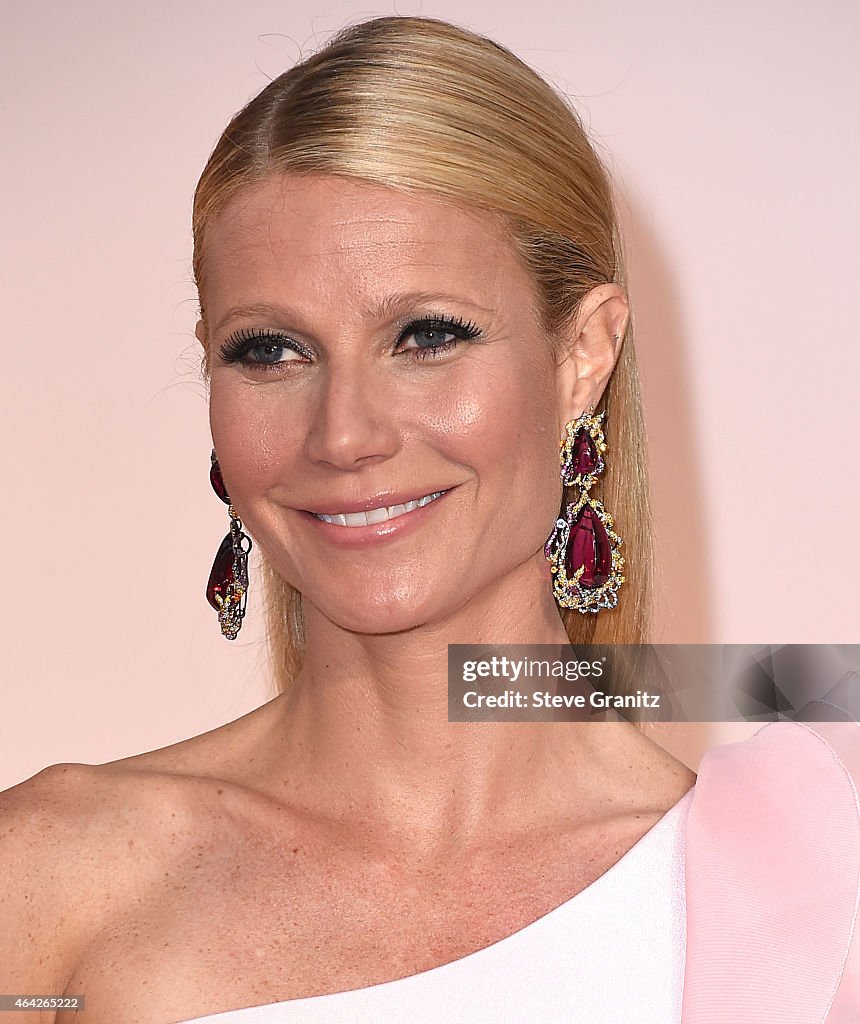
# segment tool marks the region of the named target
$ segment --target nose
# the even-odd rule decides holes
[[[314,407],[311,411],[306,450],[311,460],[341,469],[353,469],[364,463],[390,458],[397,450],[400,440],[400,431],[396,411],[396,402],[386,387],[380,372],[365,359],[333,357],[320,379]]]

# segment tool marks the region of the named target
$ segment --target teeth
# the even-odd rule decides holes
[[[419,507],[426,505],[446,492],[440,491],[423,497],[419,499],[402,504],[370,510],[365,512],[329,515],[313,513],[315,517],[323,521],[349,527],[364,526],[386,521],[398,517]]]

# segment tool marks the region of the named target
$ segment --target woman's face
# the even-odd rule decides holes
[[[209,227],[204,295],[211,374],[210,417],[212,436],[228,491],[243,522],[277,572],[334,622],[350,630],[377,634],[440,621],[530,560],[543,566],[543,547],[561,504],[558,451],[563,427],[553,353],[536,322],[534,286],[503,237],[490,221],[430,199],[410,197],[382,187],[337,177],[275,177],[236,198]],[[443,496],[401,516],[355,526],[323,522],[313,515],[400,504],[442,491]],[[244,343],[246,363],[225,360],[224,346]]]

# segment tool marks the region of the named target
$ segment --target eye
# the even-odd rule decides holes
[[[273,330],[242,329],[226,340],[219,351],[220,358],[226,363],[236,363],[266,370],[282,367],[286,363],[302,361],[298,357],[312,358],[311,354],[289,337]],[[286,356],[289,351],[296,355]]]
[[[431,317],[413,321],[404,328],[398,342],[398,348],[405,339],[412,338],[418,343],[415,348],[406,348],[405,352],[411,352],[416,359],[435,358],[438,352],[452,350],[463,340],[473,340],[482,333],[474,323],[464,321],[457,317],[451,318],[435,315]]]

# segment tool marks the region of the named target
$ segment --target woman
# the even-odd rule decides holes
[[[770,725],[748,743],[709,753],[697,777],[625,719],[487,724],[448,721],[447,645],[634,643],[649,638],[650,546],[643,432],[621,247],[609,180],[575,115],[543,81],[500,45],[440,21],[384,17],[355,26],[269,85],[229,123],[196,188],[194,270],[202,307],[197,330],[211,384],[212,484],[229,509],[230,531],[214,563],[207,594],[228,639],[241,629],[250,536],[263,555],[270,640],[281,695],[238,721],[173,746],[103,765],[55,765],[3,795],[3,991],[83,995],[88,1022],[515,1021],[823,1020],[844,971],[857,891],[857,795],[848,787],[853,723]],[[808,869],[826,868],[838,882],[810,881],[800,914],[772,888]],[[800,997],[795,990],[797,937],[819,941]],[[819,813],[831,824],[829,853],[803,837]],[[780,962],[744,971],[766,943],[783,943]],[[766,872],[756,859],[764,822],[772,839]],[[745,935],[737,958],[726,945],[736,927]],[[755,793],[759,817],[743,817]],[[16,1021],[46,1020],[26,1009]]]

